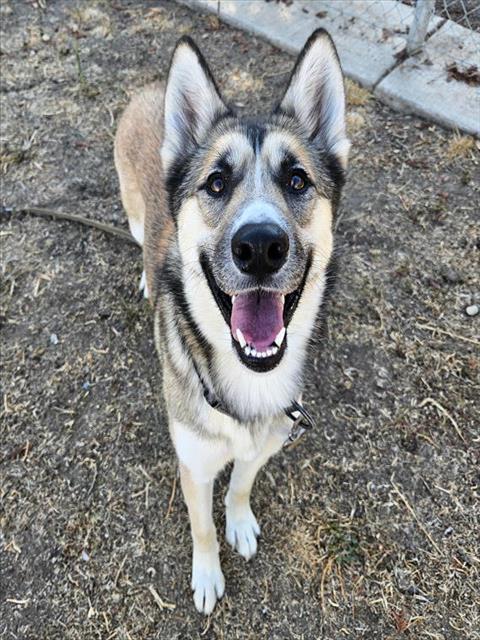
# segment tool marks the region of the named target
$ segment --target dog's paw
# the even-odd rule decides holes
[[[143,295],[145,299],[149,299],[149,294],[146,279],[146,275],[144,270],[142,274],[139,286],[139,291],[143,291]]]
[[[257,548],[257,538],[260,534],[260,528],[256,519],[249,505],[242,509],[232,509],[227,506],[226,515],[226,537],[229,544],[235,549],[248,561],[256,554]]]
[[[194,554],[192,570],[192,580],[191,585],[194,592],[194,603],[197,610],[201,613],[207,615],[212,612],[218,599],[223,596],[225,588],[225,583],[219,560],[217,553],[200,553]]]

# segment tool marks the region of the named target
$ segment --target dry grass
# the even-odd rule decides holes
[[[345,81],[346,93],[347,105],[354,107],[363,106],[367,104],[373,97],[370,91],[362,87],[358,84],[352,80],[347,78]]]
[[[153,349],[150,311],[137,292],[142,260],[136,247],[72,222],[2,215],[1,244],[2,401],[1,405],[0,472],[0,637],[30,640],[242,639],[479,640],[480,518],[478,434],[479,354],[477,318],[468,318],[463,309],[478,300],[478,158],[472,142],[460,144],[453,163],[446,155],[453,135],[422,121],[390,111],[349,82],[349,128],[353,142],[349,174],[338,225],[339,282],[329,312],[327,345],[309,362],[304,399],[316,418],[316,428],[294,451],[280,453],[259,476],[252,503],[263,530],[257,558],[246,564],[224,545],[222,500],[229,474],[219,478],[214,506],[228,591],[207,621],[195,614],[189,589],[190,547],[186,510],[183,504],[159,390],[161,374]],[[293,59],[257,39],[167,2],[154,7],[127,2],[59,2],[36,8],[33,3],[2,2],[2,68],[2,202],[7,208],[38,204],[125,227],[112,160],[112,131],[129,94],[146,82],[165,77],[169,57],[179,32],[192,32],[234,102],[263,112],[283,89]],[[72,37],[77,41],[82,75],[98,92],[90,96],[83,93]],[[111,39],[94,30],[106,22],[92,8],[107,16]],[[16,153],[31,142],[27,155]],[[236,93],[230,78],[240,80]]]
[[[355,134],[362,129],[367,125],[367,119],[364,113],[359,110],[355,111],[350,111],[347,115],[347,131],[349,135]]]
[[[446,151],[446,156],[449,160],[467,157],[472,157],[476,146],[474,138],[470,136],[461,135],[457,133],[455,133],[449,142]]]

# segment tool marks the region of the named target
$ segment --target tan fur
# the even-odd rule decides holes
[[[164,88],[161,83],[153,83],[134,96],[120,119],[115,140],[114,158],[119,178],[122,202],[128,215],[130,227],[133,233],[136,224],[144,228],[144,259],[148,290],[154,292],[154,271],[164,260],[174,227],[173,223],[167,211],[160,158],[160,150],[162,141]]]

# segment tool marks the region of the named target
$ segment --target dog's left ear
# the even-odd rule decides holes
[[[320,146],[338,158],[342,166],[346,168],[350,144],[346,136],[345,123],[345,94],[342,70],[334,44],[328,33],[323,29],[318,29],[311,35],[300,54],[294,68],[286,91],[276,111],[285,113],[297,119],[311,140],[318,140]]]
[[[204,58],[194,42],[189,37],[182,37],[178,42],[172,58],[168,76],[165,94],[164,113],[164,136],[161,154],[164,170],[168,170],[175,159],[192,151],[204,138],[209,128],[218,116],[229,112],[220,95],[212,75]]]

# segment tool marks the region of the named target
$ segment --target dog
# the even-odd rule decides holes
[[[122,201],[128,216],[131,233],[143,248],[144,268],[141,285],[153,308],[155,342],[162,366],[164,394],[171,438],[178,457],[182,490],[189,514],[193,544],[191,583],[196,609],[209,615],[225,588],[212,512],[213,479],[228,462],[234,462],[226,498],[226,539],[247,561],[255,555],[260,528],[250,505],[250,495],[257,472],[276,451],[310,426],[310,417],[298,401],[312,337],[328,290],[334,252],[333,225],[345,176],[349,146],[345,126],[345,95],[342,71],[334,44],[325,29],[312,33],[296,61],[283,97],[270,115],[256,119],[240,117],[225,103],[202,54],[190,38],[182,36],[174,50],[165,86],[155,82],[133,97],[119,122],[114,151]]]

